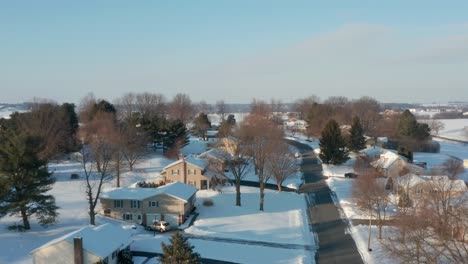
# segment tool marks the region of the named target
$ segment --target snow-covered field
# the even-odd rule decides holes
[[[437,121],[439,121],[443,122],[445,127],[444,129],[439,132],[439,136],[455,139],[461,140],[468,141],[467,135],[465,134],[464,129],[466,126],[468,129],[468,119],[441,119]]]

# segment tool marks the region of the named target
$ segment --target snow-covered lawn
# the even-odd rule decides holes
[[[264,212],[258,211],[259,201],[259,188],[241,187],[242,207],[235,206],[235,189],[231,187],[224,187],[221,193],[210,190],[198,191],[197,196],[197,211],[199,215],[193,226],[183,231],[189,234],[217,238],[224,238],[277,243],[281,243],[313,246],[314,241],[308,227],[308,222],[306,213],[307,207],[303,195],[293,193],[279,192],[266,190]],[[313,253],[302,249],[290,249],[238,243],[233,243],[196,239],[189,239],[191,244],[195,246],[195,251],[205,258],[217,259],[241,263],[314,263]],[[161,242],[168,243],[169,236],[165,235],[140,234],[134,237],[135,242],[132,246],[132,250],[161,253]],[[209,207],[201,205],[205,199],[211,199],[215,204]]]
[[[468,145],[466,144],[461,143],[438,139],[438,143],[439,142],[441,147],[440,149],[440,153],[443,154],[451,156],[456,157],[462,160],[468,160]],[[464,173],[459,176],[461,178],[468,182],[468,168],[465,167],[465,169]]]
[[[281,192],[265,190],[265,198],[264,211],[259,211],[259,188],[247,187],[241,186],[242,207],[235,206],[235,187],[224,187],[222,193],[213,190],[199,191],[197,194],[197,210],[200,214],[192,227],[185,230],[189,234],[199,235],[270,242],[279,243],[286,243],[302,245],[310,245],[313,243],[310,235],[306,211],[307,206],[303,195],[289,192]],[[202,205],[204,199],[211,199],[215,205],[207,207]]]
[[[378,237],[378,230],[377,226],[371,226],[371,241],[370,248],[372,249],[372,253],[368,251],[368,241],[369,227],[366,225],[351,226],[349,232],[356,243],[356,245],[365,263],[370,264],[378,263],[379,264],[392,264],[397,262],[387,254]],[[386,231],[388,227],[384,226],[382,232],[382,236],[384,240],[386,237]]]
[[[306,255],[306,253],[302,250],[276,248],[252,245],[227,243],[223,242],[194,239],[189,239],[190,243],[195,246],[194,251],[200,254],[202,258],[208,258],[234,262],[237,263],[255,264],[262,263],[275,263],[280,264],[293,263],[297,264],[302,263],[314,263],[312,258]],[[152,235],[141,235],[134,238],[132,249],[140,251],[162,253],[161,242],[168,243],[170,238],[166,235],[157,235],[153,237]],[[158,263],[154,258],[149,263]]]
[[[69,179],[72,172],[82,176],[82,170],[80,164],[72,161],[62,161],[58,163],[54,162],[49,164],[49,170],[53,172],[57,180],[50,192],[55,197],[57,205],[60,207],[58,223],[45,228],[41,227],[33,217],[31,220],[32,230],[25,232],[8,231],[6,227],[16,223],[20,223],[18,218],[8,217],[0,218],[0,263],[31,263],[30,251],[54,239],[81,228],[89,224],[88,209],[84,193],[84,183],[83,178],[76,180]],[[141,180],[151,180],[157,178],[161,169],[172,161],[165,158],[158,154],[151,154],[136,165],[134,172],[127,171],[122,174],[121,179],[122,186],[127,186],[134,182]],[[96,225],[98,225],[110,222],[128,227],[128,223],[98,216]],[[105,184],[104,188],[115,186],[115,180]]]
[[[354,172],[354,165],[356,160],[354,154],[350,154],[350,159],[346,162],[344,164],[338,165],[326,164],[322,164],[323,174],[324,176],[331,177],[344,177],[345,172],[346,173],[350,173]]]

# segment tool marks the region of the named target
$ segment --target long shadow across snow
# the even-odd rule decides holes
[[[310,146],[295,141],[287,140],[289,144],[293,145],[301,151],[303,159],[301,168],[304,175],[305,183],[298,192],[309,194],[311,204],[309,208],[309,213],[314,231],[318,234],[319,248],[316,254],[316,262],[320,264],[336,264],[340,263],[353,264],[361,264],[363,262],[355,243],[348,231],[348,222],[341,218],[339,211],[332,198],[331,191],[326,183],[322,174],[322,168],[313,150]]]

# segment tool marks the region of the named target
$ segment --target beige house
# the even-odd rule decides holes
[[[424,172],[424,169],[418,166],[412,164],[407,161],[407,159],[391,151],[376,147],[377,148],[369,148],[363,151],[367,155],[369,159],[376,159],[369,164],[377,169],[384,177],[393,177],[391,178],[399,177],[405,170],[410,172],[420,174]]]
[[[78,259],[78,263],[90,264],[102,261],[109,264],[114,264],[118,263],[118,254],[121,250],[130,248],[132,240],[129,232],[118,226],[110,224],[105,224],[97,227],[88,226],[53,240],[36,249],[31,252],[34,264],[50,264],[77,263],[74,261]]]
[[[221,138],[218,143],[218,148],[230,154],[238,153],[237,152],[237,148],[239,140],[236,138],[232,136],[228,136],[228,137]]]
[[[179,182],[174,182],[157,188],[115,188],[105,191],[101,194],[100,201],[101,206],[99,210],[99,214],[118,219],[145,225],[149,224],[154,220],[163,220],[167,222],[172,226],[177,226],[183,223],[194,208],[195,201],[195,197],[197,190],[195,187]]]
[[[403,176],[396,178],[394,187],[395,187],[397,192],[405,191],[412,198],[418,198],[424,194],[436,192],[445,192],[449,195],[454,197],[464,195],[468,190],[466,185],[463,180],[450,180],[449,177],[444,175],[434,176],[417,175],[412,173],[410,173]]]
[[[160,175],[164,180],[166,182],[176,182],[176,181],[188,184],[193,186],[201,190],[205,190],[210,188],[210,183],[211,179],[215,174],[214,172],[207,170],[208,164],[209,164],[208,159],[191,156],[184,158],[186,157],[181,156],[179,160],[170,164],[164,168]]]

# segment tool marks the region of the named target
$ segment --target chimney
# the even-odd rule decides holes
[[[183,154],[181,152],[179,155],[179,160],[184,160],[185,159]]]
[[[74,243],[74,264],[83,264],[83,246],[82,237],[76,237],[73,239]]]

